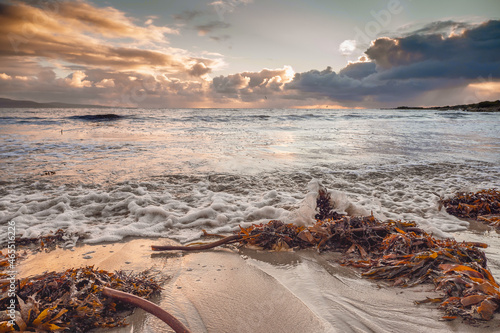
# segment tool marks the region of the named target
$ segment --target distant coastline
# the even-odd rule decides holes
[[[0,98],[0,108],[105,108],[107,109],[112,107],[108,106],[97,105],[87,104],[76,104],[53,102],[45,103],[41,103],[32,101],[22,100],[15,100],[4,98]]]
[[[473,112],[500,112],[500,100],[495,101],[485,101],[473,104],[459,105],[450,106],[428,107],[418,107],[400,106],[394,109],[404,110],[408,109],[415,110],[459,110]]]
[[[5,98],[0,98],[0,108],[98,108],[109,109],[114,107],[109,106],[89,104],[77,104],[54,102],[43,103],[26,100],[16,100]],[[447,106],[422,107],[404,106],[399,106],[395,108],[380,108],[383,109],[410,110],[459,110],[471,112],[500,112],[500,100],[495,101],[483,101],[478,103],[470,104]]]

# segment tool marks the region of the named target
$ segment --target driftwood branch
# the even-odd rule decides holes
[[[238,235],[233,235],[224,238],[218,241],[202,245],[196,246],[170,246],[152,245],[152,251],[172,251],[176,250],[189,251],[193,251],[204,250],[208,249],[233,242],[242,238],[242,236]]]
[[[163,321],[173,329],[177,333],[192,333],[189,329],[185,327],[185,325],[173,316],[155,304],[149,301],[137,296],[110,288],[104,287],[103,291],[103,295],[132,305],[140,308],[154,315]]]
[[[214,242],[201,245],[193,246],[186,246],[152,245],[151,247],[153,251],[173,251],[177,250],[186,251],[198,251],[210,249],[219,246],[236,242],[244,238],[240,235],[233,235],[231,236],[225,237],[222,239]],[[347,229],[346,231],[355,233],[369,231],[367,232],[380,231],[386,231],[388,227],[384,226],[376,226],[378,227],[362,228],[357,228]],[[414,232],[421,233],[425,232],[421,229],[416,227],[407,227],[403,229],[409,232],[413,231]]]

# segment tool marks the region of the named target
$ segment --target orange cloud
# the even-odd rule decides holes
[[[160,70],[170,73],[184,73],[188,75],[206,74],[215,61],[208,59],[199,59],[188,56],[185,51],[165,47],[169,44],[164,34],[179,33],[176,29],[154,26],[151,21],[146,27],[138,26],[122,12],[110,7],[100,8],[83,1],[61,1],[53,10],[43,9],[20,2],[10,5],[0,4],[0,57],[8,56],[20,58],[27,57],[39,57],[60,60],[73,64],[119,70]],[[137,46],[122,45],[124,37],[133,40]],[[201,63],[208,68],[203,71],[193,68],[193,64]],[[154,46],[156,50],[137,47],[140,45]],[[169,49],[169,53],[161,50]]]
[[[178,34],[179,30],[167,27],[157,27],[152,24],[152,20],[146,21],[147,27],[141,27],[134,24],[132,19],[126,16],[123,12],[111,7],[100,8],[98,9],[90,4],[81,1],[77,2],[63,2],[60,4],[58,16],[64,23],[68,24],[78,30],[87,31],[94,33],[98,33],[108,37],[125,37],[132,38],[137,40],[150,39],[157,41],[164,41],[164,34]]]
[[[12,78],[11,76],[4,73],[0,73],[0,79],[3,80],[11,80]]]
[[[202,57],[193,55],[186,50],[170,47],[167,35],[180,33],[175,28],[155,26],[152,18],[144,22],[130,17],[123,12],[111,7],[99,7],[87,1],[59,1],[51,4],[50,8],[45,8],[43,3],[15,1],[10,4],[0,4],[0,91],[14,98],[23,96],[28,90],[33,99],[43,101],[61,100],[76,102],[75,96],[83,102],[93,101],[98,104],[129,106],[145,105],[176,106],[184,99],[198,103],[202,103],[210,86],[208,74],[223,64],[222,55],[201,53]]]
[[[102,88],[110,88],[115,86],[114,80],[110,79],[104,79],[94,85],[97,87]]]
[[[66,78],[65,80],[67,84],[73,87],[80,88],[85,87],[89,87],[93,84],[89,81],[88,80],[84,80],[87,76],[86,74],[81,71],[77,71],[73,73],[71,78]]]
[[[224,97],[227,98],[240,98],[244,101],[248,102],[266,98],[267,95],[283,91],[285,84],[291,82],[295,73],[290,66],[284,66],[284,69],[264,69],[259,72],[244,72],[226,76],[221,76],[213,78],[213,89]]]

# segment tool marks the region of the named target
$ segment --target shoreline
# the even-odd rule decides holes
[[[117,243],[80,244],[71,249],[58,248],[52,251],[30,254],[18,264],[20,278],[40,274],[46,271],[60,271],[70,268],[92,265],[109,271],[120,270],[142,271],[149,268],[168,279],[163,286],[164,290],[153,301],[179,319],[194,332],[352,332],[364,331],[381,332],[394,331],[421,332],[423,326],[428,332],[469,332],[473,326],[462,323],[460,319],[449,322],[439,321],[442,314],[434,305],[414,305],[414,301],[438,296],[432,285],[427,284],[411,288],[392,287],[383,282],[361,278],[359,270],[341,266],[334,261],[338,253],[318,253],[312,250],[303,250],[292,252],[272,252],[230,247],[212,249],[205,252],[179,253],[155,253],[150,249],[151,244],[172,245],[178,244],[171,239],[131,238]],[[102,330],[96,332],[118,333],[151,331],[160,332],[169,332],[165,324],[152,315],[138,309],[128,319],[131,325],[121,328]],[[468,236],[494,241],[495,249],[500,248],[499,240],[480,232],[466,231],[458,239],[474,240]],[[478,332],[495,332],[500,326],[498,315],[494,319],[473,329]],[[498,278],[499,267],[497,262],[492,272]]]
[[[448,111],[452,110],[456,111],[477,112],[500,112],[500,100],[495,101],[485,101],[477,103],[471,104],[458,105],[448,106],[418,107],[403,106],[399,106],[393,109],[398,110],[429,110]]]

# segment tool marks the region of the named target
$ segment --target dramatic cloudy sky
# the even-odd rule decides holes
[[[373,108],[406,105],[424,106],[458,104],[500,99],[500,1],[496,0],[376,0],[185,0],[181,1],[165,0],[139,1],[119,0],[60,0],[18,1],[0,0],[0,97],[48,102],[54,101],[76,103],[147,107],[352,107]]]

